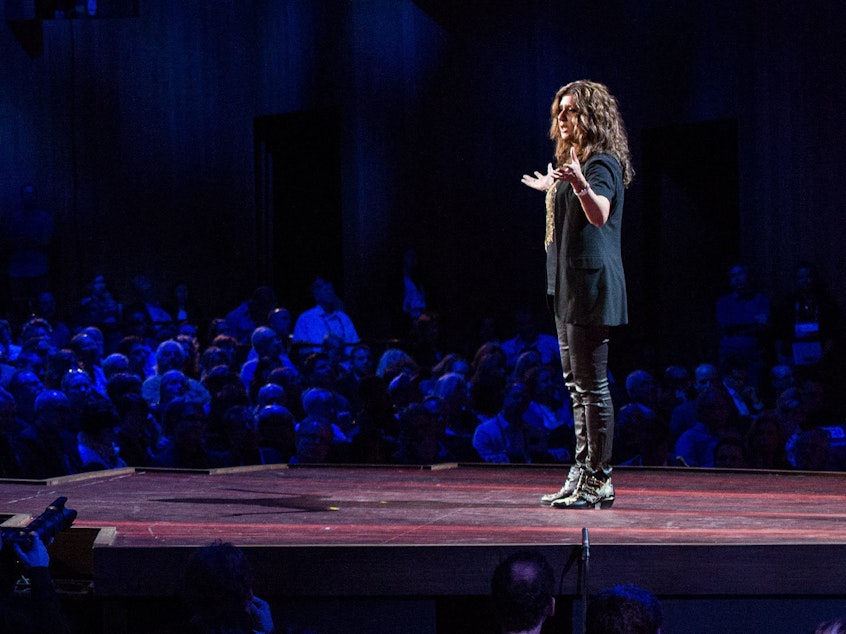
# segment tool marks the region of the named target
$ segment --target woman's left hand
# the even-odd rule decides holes
[[[574,148],[572,146],[570,151],[571,163],[566,163],[553,171],[551,175],[554,179],[566,181],[580,190],[586,182],[581,170],[581,165]]]

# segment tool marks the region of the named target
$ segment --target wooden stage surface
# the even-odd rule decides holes
[[[579,569],[583,565],[582,528],[588,528],[590,585],[595,588],[627,581],[646,586],[657,594],[683,596],[828,596],[843,593],[842,571],[846,569],[846,474],[796,473],[682,469],[615,469],[616,502],[611,510],[555,510],[539,505],[539,495],[558,488],[567,468],[544,466],[480,465],[441,465],[434,467],[289,467],[283,465],[203,472],[118,470],[45,481],[0,481],[0,510],[9,524],[24,524],[60,495],[68,497],[67,506],[79,511],[74,527],[58,536],[56,546],[91,578],[99,596],[173,596],[179,592],[179,570],[192,549],[219,538],[245,547],[254,566],[257,586],[280,596],[423,596],[488,594],[490,573],[501,558],[521,545],[541,549],[561,574],[561,594],[579,595]]]

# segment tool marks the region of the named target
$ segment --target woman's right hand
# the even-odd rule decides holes
[[[554,182],[553,171],[553,167],[551,163],[549,163],[547,169],[547,173],[543,174],[537,171],[534,172],[534,176],[527,174],[523,174],[521,181],[524,184],[539,191],[548,191]]]

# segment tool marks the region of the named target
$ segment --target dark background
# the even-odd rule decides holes
[[[128,300],[130,278],[141,271],[150,276],[160,297],[181,278],[212,315],[229,311],[261,283],[271,283],[284,303],[298,312],[312,303],[305,287],[316,272],[333,277],[360,332],[370,340],[387,339],[401,292],[400,263],[404,249],[417,248],[428,280],[428,291],[451,333],[471,333],[485,314],[495,316],[505,336],[510,329],[510,312],[520,304],[543,310],[543,196],[519,183],[522,173],[544,169],[552,154],[547,134],[550,99],[560,85],[584,77],[605,83],[618,98],[628,127],[637,176],[627,195],[623,242],[632,320],[618,340],[631,365],[646,359],[692,364],[704,357],[714,341],[714,302],[725,289],[725,266],[738,258],[749,263],[761,289],[774,299],[791,289],[793,265],[801,258],[817,264],[838,301],[846,294],[846,270],[841,264],[845,227],[840,181],[845,170],[843,113],[846,4],[840,1],[776,2],[717,0],[708,3],[630,0],[569,3],[545,0],[455,2],[451,0],[146,0],[99,1],[101,17],[90,19],[26,19],[27,1],[7,0],[0,28],[0,209],[17,204],[21,183],[32,181],[58,226],[57,295],[70,311],[95,273],[102,270],[120,300]]]

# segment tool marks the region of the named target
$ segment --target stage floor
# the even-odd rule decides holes
[[[831,595],[843,592],[842,572],[846,567],[846,474],[793,473],[686,469],[616,469],[613,476],[618,499],[611,510],[554,510],[540,505],[539,495],[559,488],[567,468],[499,465],[440,465],[436,467],[291,467],[281,466],[220,470],[201,473],[126,469],[45,481],[0,483],[0,511],[19,524],[38,514],[59,495],[68,497],[67,506],[79,512],[71,532],[91,531],[92,576],[97,593],[104,596],[149,596],[177,594],[178,583],[161,576],[161,570],[180,566],[191,549],[219,538],[247,548],[256,568],[257,582],[272,580],[274,591],[286,596],[486,595],[490,573],[500,558],[520,545],[540,548],[563,574],[562,594],[579,594],[577,569],[583,560],[582,528],[588,528],[591,586],[625,582],[639,583],[662,595]]]

